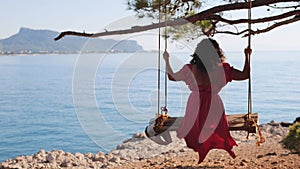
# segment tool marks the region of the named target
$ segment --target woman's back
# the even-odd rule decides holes
[[[187,75],[187,77],[185,81],[187,85],[189,85],[192,90],[199,87],[207,87],[211,88],[211,87],[215,88],[212,90],[221,90],[221,88],[225,86],[228,81],[231,81],[231,69],[229,64],[227,63],[222,63],[222,64],[207,72],[199,69],[198,68],[196,64],[189,64],[188,66],[190,70]]]
[[[192,71],[193,77],[194,79],[197,84],[197,86],[207,86],[211,84],[209,76],[210,75],[206,72],[204,72],[198,69],[197,66],[198,65],[192,64],[190,68],[191,68],[191,73]]]

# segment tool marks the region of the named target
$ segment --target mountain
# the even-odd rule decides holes
[[[143,47],[139,45],[136,41],[132,40],[126,40],[118,41],[110,39],[105,39],[95,38],[91,39],[82,37],[74,37],[68,36],[58,41],[54,41],[54,38],[59,35],[59,32],[48,30],[35,30],[27,28],[21,28],[18,33],[8,38],[0,40],[0,53],[62,53],[85,52],[105,52],[109,51],[122,52],[132,52],[139,51],[143,50]]]

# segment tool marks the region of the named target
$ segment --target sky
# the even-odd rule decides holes
[[[57,31],[59,32],[68,30],[77,31],[84,31],[90,33],[94,33],[102,31],[106,29],[110,30],[114,29],[129,28],[140,24],[140,21],[135,21],[129,22],[130,18],[134,17],[135,13],[132,11],[127,10],[126,0],[53,0],[1,0],[0,11],[0,39],[6,38],[18,32],[21,27],[25,27],[33,29],[47,29]],[[300,50],[300,45],[299,41],[300,37],[300,22],[278,28],[268,33],[257,35],[252,38],[252,47],[254,50],[265,51],[290,50]],[[221,35],[213,37],[219,41],[224,51],[242,51],[247,45],[247,39],[239,36]],[[158,33],[144,33],[144,35],[129,36],[125,37],[137,40],[146,50],[153,50],[157,49],[157,39],[154,34]]]

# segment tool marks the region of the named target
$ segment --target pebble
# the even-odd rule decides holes
[[[65,161],[61,163],[60,167],[71,167],[73,165],[69,162]]]
[[[265,156],[263,155],[257,155],[257,158],[261,158]]]
[[[75,157],[77,157],[77,159],[81,161],[84,160],[84,155],[78,152],[76,154],[75,152]]]
[[[46,157],[46,161],[50,163],[54,163],[55,161],[55,155],[51,154],[50,154]]]
[[[240,164],[240,166],[245,166],[245,163],[241,161]]]
[[[94,156],[93,162],[94,161],[99,161],[103,163],[107,161],[107,160],[104,154],[98,153]]]
[[[119,157],[113,157],[108,161],[115,163],[120,163],[121,161]]]
[[[94,158],[94,154],[92,153],[86,153],[84,156],[89,159],[93,159]]]

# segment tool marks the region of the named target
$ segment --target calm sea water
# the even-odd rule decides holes
[[[0,161],[20,155],[30,155],[42,149],[49,151],[55,149],[60,149],[71,152],[86,152],[109,151],[136,132],[141,132],[157,111],[157,66],[156,54],[150,53],[127,53],[123,54],[56,55],[14,56],[0,56],[0,63]],[[254,52],[252,59],[252,83],[253,111],[259,113],[260,123],[265,123],[272,120],[292,122],[300,113],[300,52]],[[247,81],[241,81],[228,84],[221,93],[226,109],[227,114],[247,113]],[[168,82],[168,92],[167,105],[171,116],[183,116],[186,100],[189,92],[183,83]],[[230,63],[237,68],[241,69],[243,65],[243,54],[230,52],[226,54]],[[171,60],[175,70],[177,70],[190,59],[188,53],[177,53],[175,59]],[[164,75],[161,73],[161,81],[160,104],[164,106]]]

